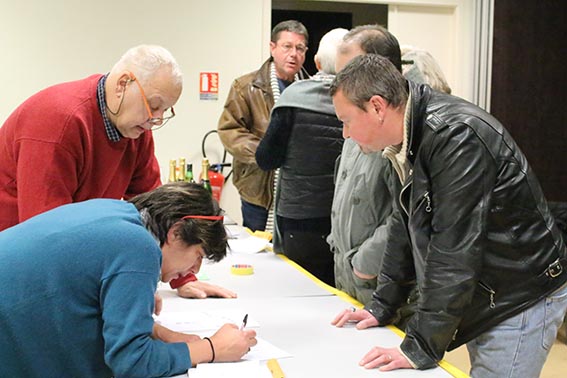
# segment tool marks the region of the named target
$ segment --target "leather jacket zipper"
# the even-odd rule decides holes
[[[428,213],[430,213],[432,209],[431,206],[431,200],[429,195],[429,191],[422,195],[422,198],[418,205],[416,206],[415,210],[417,210],[421,207],[424,202],[426,203],[425,211]]]
[[[399,202],[401,207],[408,217],[409,217],[409,212],[407,208],[405,207],[403,202],[402,199],[403,192],[410,186],[411,186],[411,182],[408,182],[405,186],[404,185],[400,191],[399,198]]]
[[[489,307],[492,309],[496,308],[495,307],[494,296],[495,298],[495,291],[487,285],[481,281],[479,281],[479,285],[486,291],[490,294],[490,303]]]

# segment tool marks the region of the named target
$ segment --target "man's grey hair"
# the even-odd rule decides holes
[[[405,79],[393,64],[386,58],[382,56],[374,54],[357,56],[345,66],[345,68],[338,73],[333,82],[330,89],[331,96],[333,96],[340,90],[346,98],[361,109],[366,111],[365,105],[373,96],[378,95],[382,97],[392,106],[397,108],[407,102],[408,95],[407,84]]]
[[[156,45],[141,45],[129,48],[110,71],[114,73],[124,70],[131,70],[142,83],[146,82],[159,71],[164,68],[168,68],[171,73],[172,82],[176,85],[182,86],[182,74],[177,62],[171,53],[163,47]]]
[[[326,33],[320,40],[318,50],[315,56],[319,63],[323,72],[327,74],[336,74],[335,64],[338,46],[342,43],[343,36],[348,33],[348,30],[341,28],[336,28]]]
[[[290,32],[304,36],[306,47],[308,44],[309,36],[306,27],[300,22],[296,20],[286,20],[288,21],[283,21],[279,23],[272,29],[271,36],[271,42],[277,43],[279,39],[279,34],[284,31]]]
[[[408,79],[420,84],[428,84],[435,90],[451,94],[451,89],[438,63],[429,52],[410,46],[401,46],[402,60],[402,74]]]

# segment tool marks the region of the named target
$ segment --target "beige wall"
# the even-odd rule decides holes
[[[78,79],[94,73],[106,73],[125,50],[140,43],[160,44],[169,49],[177,59],[184,73],[184,91],[176,107],[177,117],[164,128],[155,132],[156,154],[162,168],[162,177],[166,178],[169,158],[187,157],[194,164],[196,173],[200,172],[201,142],[203,135],[216,127],[230,84],[235,77],[258,68],[261,62],[269,56],[269,37],[271,18],[271,0],[164,0],[160,2],[145,0],[90,0],[78,1],[56,0],[6,0],[0,7],[0,46],[2,54],[0,77],[0,125],[24,99],[43,88],[60,82]],[[412,44],[431,51],[440,62],[456,94],[470,99],[472,79],[469,74],[470,46],[469,24],[472,18],[468,4],[475,0],[387,1],[361,1],[361,3],[389,4],[389,27],[402,43]],[[199,101],[198,85],[199,72],[220,72],[220,92],[218,101]],[[239,200],[235,188],[229,183],[223,192],[221,206],[237,221],[241,220]],[[212,162],[219,162],[223,150],[215,134],[208,137],[207,154]]]
[[[132,46],[143,43],[160,44],[169,49],[177,59],[184,74],[184,91],[176,107],[178,116],[162,129],[155,132],[156,153],[162,169],[162,176],[167,174],[169,159],[184,156],[196,164],[196,171],[200,173],[201,139],[206,132],[216,127],[231,81],[237,76],[257,68],[266,57],[263,48],[263,30],[266,0],[165,0],[161,2],[145,0],[100,0],[94,1],[40,0],[2,1],[0,9],[0,46],[2,53],[0,76],[0,125],[24,99],[43,88],[60,82],[78,79],[94,73],[106,73],[124,51]],[[218,101],[199,101],[198,84],[199,72],[220,72],[220,92]],[[231,206],[237,199],[237,193],[229,187],[222,204],[236,219],[240,217],[239,205]],[[219,162],[222,149],[215,134],[208,137],[207,152],[212,162]]]
[[[470,101],[473,99],[473,81],[474,61],[473,57],[474,41],[474,0],[400,1],[391,1],[389,8],[389,30],[397,37],[401,44],[408,44],[429,51],[439,63],[454,94]]]

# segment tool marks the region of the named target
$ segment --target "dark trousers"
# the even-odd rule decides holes
[[[245,201],[241,199],[241,208],[243,220],[243,226],[248,228],[252,231],[259,230],[264,232],[268,215],[268,210],[260,206],[255,205]]]
[[[326,238],[330,232],[331,224],[329,217],[304,219],[294,219],[277,216],[277,222],[283,241],[283,251],[285,255],[322,281],[334,287],[335,286],[334,271],[334,258],[329,246],[326,241]]]

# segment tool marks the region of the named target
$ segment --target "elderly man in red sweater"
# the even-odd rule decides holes
[[[151,130],[164,126],[175,114],[173,107],[182,93],[182,76],[179,66],[170,52],[160,46],[141,45],[129,49],[106,75],[96,74],[81,80],[55,85],[39,92],[28,99],[13,112],[0,129],[0,232],[33,216],[61,205],[96,198],[129,199],[135,195],[149,191],[161,185],[159,167],[154,152],[154,142]],[[186,296],[235,296],[210,284],[205,288],[194,283],[179,294]]]

